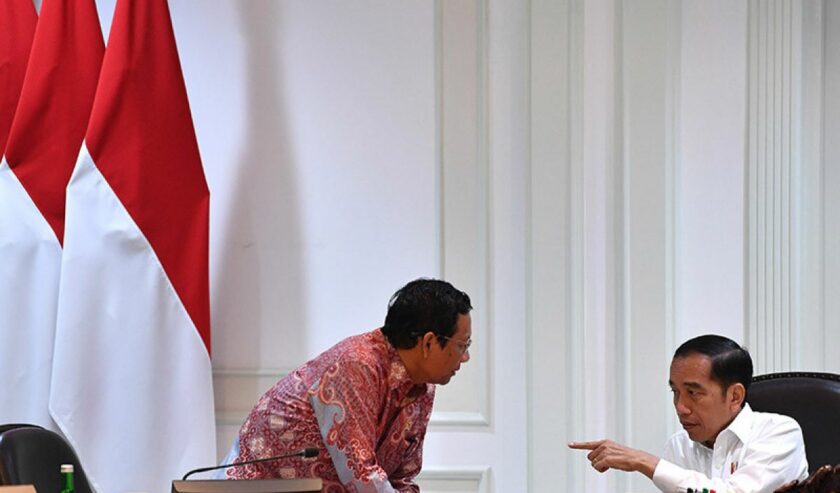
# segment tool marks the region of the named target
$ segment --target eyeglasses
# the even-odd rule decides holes
[[[438,339],[443,339],[450,340],[458,344],[460,353],[463,355],[468,351],[472,343],[471,337],[465,341],[447,336],[441,335],[437,335]]]

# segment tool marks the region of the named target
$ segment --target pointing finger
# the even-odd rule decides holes
[[[574,449],[578,449],[593,450],[602,444],[605,440],[598,440],[600,441],[577,442],[570,442],[567,447]]]

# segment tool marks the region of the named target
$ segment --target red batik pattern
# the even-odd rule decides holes
[[[434,398],[434,385],[413,385],[398,355],[378,329],[346,339],[285,377],[261,397],[240,431],[240,452],[237,461],[275,456],[312,446],[321,448],[317,459],[289,459],[228,469],[228,476],[234,478],[293,478],[322,477],[327,492],[416,492],[420,489],[412,482],[422,465],[422,445]]]

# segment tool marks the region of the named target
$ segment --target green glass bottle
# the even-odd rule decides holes
[[[74,466],[71,464],[62,464],[60,467],[60,471],[62,476],[62,480],[63,486],[60,493],[75,493],[74,482]]]

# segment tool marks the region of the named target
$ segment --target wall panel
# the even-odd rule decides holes
[[[678,212],[675,208],[679,194],[676,178],[679,163],[675,158],[678,121],[679,53],[673,45],[680,33],[679,6],[667,1],[646,1],[630,6],[626,2],[623,17],[621,155],[622,180],[620,209],[622,230],[621,261],[623,312],[619,328],[624,341],[622,365],[616,369],[616,378],[623,378],[615,413],[622,417],[619,440],[631,446],[658,454],[667,437],[673,413],[666,383],[675,330],[675,248],[681,245],[675,230]],[[626,485],[612,491],[655,491],[648,479],[638,474],[623,477]]]
[[[837,2],[827,1],[820,4],[824,6],[822,30],[824,38],[823,54],[824,58],[823,73],[823,116],[824,126],[822,130],[823,164],[823,214],[822,233],[824,237],[823,252],[824,290],[823,297],[824,323],[822,327],[825,343],[822,348],[826,371],[840,373],[840,330],[840,304],[836,300],[840,299],[840,214],[836,214],[840,209],[840,88],[840,27],[840,6]]]
[[[749,12],[749,66],[748,161],[747,184],[749,202],[748,215],[748,306],[747,320],[749,344],[754,355],[757,373],[788,370],[799,364],[800,343],[798,320],[798,294],[800,271],[798,267],[800,219],[797,206],[802,200],[800,189],[801,67],[802,33],[802,3],[785,0],[751,1]]]
[[[474,342],[470,360],[451,383],[438,391],[433,419],[434,425],[475,426],[489,426],[491,417],[489,400],[492,387],[489,353],[493,327],[489,314],[489,280],[491,266],[488,256],[490,238],[486,113],[487,109],[486,34],[486,5],[484,1],[438,2],[437,7],[437,81],[439,85],[438,134],[440,149],[441,272],[443,277],[471,294],[474,308],[472,315]]]
[[[438,493],[490,493],[490,470],[486,468],[474,468],[462,469],[447,467],[445,468],[425,468],[419,476],[417,482],[423,492]]]

